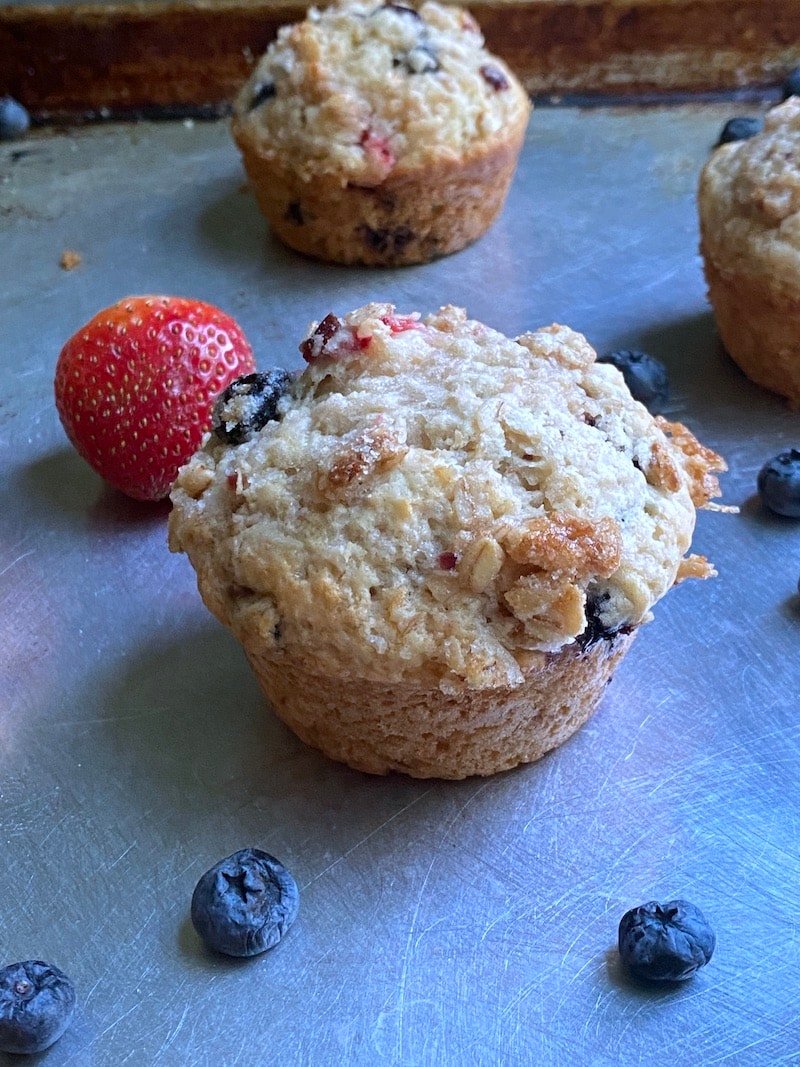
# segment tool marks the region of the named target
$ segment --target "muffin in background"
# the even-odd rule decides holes
[[[751,380],[789,399],[796,406],[800,401],[800,97],[792,97],[767,113],[763,131],[745,140],[723,144],[715,150],[703,169],[699,190],[701,245],[709,296],[721,338],[730,355]]]
[[[321,11],[311,8],[305,21],[281,29],[236,99],[232,129],[257,200],[276,235],[287,245],[310,256],[334,262],[388,265],[419,263],[457,251],[483,234],[501,211],[515,169],[531,107],[526,94],[504,63],[486,51],[478,26],[466,10],[426,1],[417,9],[401,4],[347,0]]]
[[[372,304],[343,317],[327,315],[300,345],[308,366],[300,377],[264,392],[273,419],[253,432],[236,432],[237,398],[220,401],[219,429],[181,472],[173,490],[169,546],[190,556],[206,606],[238,637],[272,707],[304,741],[359,770],[448,778],[491,774],[537,758],[569,738],[590,716],[640,624],[675,581],[714,573],[703,557],[688,556],[696,510],[717,494],[722,461],[681,425],[654,418],[631,397],[617,368],[599,363],[584,337],[561,325],[510,339],[449,306],[426,318],[397,314],[391,305]]]

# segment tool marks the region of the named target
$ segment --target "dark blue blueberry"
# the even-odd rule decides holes
[[[366,246],[379,253],[400,254],[415,238],[415,233],[408,227],[403,225],[393,228],[374,229],[366,224],[362,224],[357,228]]]
[[[2,96],[0,100],[0,141],[12,140],[23,136],[28,130],[30,126],[30,116],[26,108],[9,96]]]
[[[290,372],[280,369],[274,369],[263,373],[257,372],[242,376],[231,382],[215,401],[212,413],[212,423],[215,434],[226,443],[236,445],[248,440],[269,422],[278,419],[278,403],[288,390],[294,377]]]
[[[632,628],[627,625],[611,628],[607,627],[602,621],[601,612],[610,599],[608,592],[597,595],[590,593],[587,597],[585,611],[587,623],[583,632],[576,638],[576,642],[581,650],[585,650],[602,640],[612,644],[618,636],[629,634]]]
[[[299,907],[299,892],[294,878],[277,859],[258,849],[243,849],[224,859],[201,877],[194,891],[191,906],[191,919],[197,933],[210,948],[230,956],[247,957],[261,953],[277,945],[295,920]]]
[[[783,99],[785,100],[794,95],[800,95],[800,67],[796,67],[788,74],[783,83],[782,90]]]
[[[746,140],[761,132],[763,128],[763,119],[756,117],[737,116],[727,121],[721,131],[717,145]]]
[[[426,41],[421,41],[406,53],[393,58],[393,67],[401,68],[409,75],[436,73],[441,69],[436,49]]]
[[[617,350],[598,357],[598,362],[611,364],[621,371],[627,386],[633,398],[656,412],[667,403],[669,392],[669,384],[667,371],[663,363],[647,353],[633,350]]]
[[[506,91],[509,87],[509,83],[503,71],[491,64],[487,64],[480,67],[480,74],[489,85],[496,91]]]
[[[287,206],[285,217],[287,220],[292,222],[296,225],[300,226],[304,224],[304,218],[300,201],[292,201]]]
[[[412,18],[417,21],[422,22],[422,18],[415,9],[407,5],[392,2],[389,0],[372,14],[376,14],[380,11],[388,9],[404,16]]]
[[[800,450],[792,448],[777,455],[764,465],[759,473],[757,483],[758,491],[765,506],[777,514],[791,518],[800,518]]]
[[[68,977],[58,967],[36,960],[13,963],[0,970],[0,1051],[19,1054],[31,1054],[45,1050],[61,1037],[70,1023],[76,1002],[74,987]]]
[[[675,900],[662,904],[652,901],[627,911],[619,924],[618,947],[622,961],[635,976],[653,981],[677,982],[690,978],[711,959],[716,943],[715,934],[699,909],[688,901]]]
[[[255,85],[250,102],[248,106],[248,111],[252,111],[276,96],[277,89],[275,85],[271,80]]]

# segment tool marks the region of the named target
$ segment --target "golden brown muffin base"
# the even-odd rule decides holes
[[[266,696],[277,714],[304,742],[354,769],[374,774],[398,771],[417,778],[462,779],[473,775],[486,776],[536,760],[571,737],[591,717],[615,669],[633,641],[635,633],[619,634],[610,642],[600,639],[584,651],[575,645],[545,657],[542,665],[527,670],[524,684],[512,689],[490,689],[447,694],[436,688],[383,684],[345,677],[314,677],[289,655],[277,658],[245,646],[248,658]]]
[[[763,281],[751,275],[719,271],[703,248],[709,295],[721,339],[728,353],[750,379],[762,386],[789,399],[794,406],[800,405],[800,299],[794,300],[770,287],[768,277]]]
[[[305,182],[278,160],[263,156],[236,119],[232,130],[243,156],[244,166],[260,207],[278,238],[291,248],[314,258],[337,263],[392,266],[422,263],[458,251],[477,239],[489,228],[503,207],[524,137],[527,111],[518,127],[504,138],[462,160],[448,161],[408,171],[399,170],[375,188],[341,184],[338,178],[326,175]]]

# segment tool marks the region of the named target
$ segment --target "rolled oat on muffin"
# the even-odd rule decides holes
[[[654,418],[631,397],[617,368],[596,363],[594,352],[582,335],[556,325],[511,340],[449,306],[427,317],[400,314],[389,304],[371,304],[343,317],[327,315],[300,345],[308,367],[267,397],[275,417],[233,446],[214,433],[177,478],[169,546],[189,554],[205,604],[239,638],[273,708],[302,739],[338,760],[373,774],[396,770],[418,777],[460,778],[493,773],[536,759],[571,736],[593,712],[613,671],[654,605],[677,580],[714,573],[703,557],[688,556],[696,509],[717,494],[722,460],[681,425]]]
[[[721,339],[732,358],[752,380],[800,405],[800,186],[800,98],[793,97],[768,112],[763,131],[747,139],[721,145],[713,153],[702,171],[699,192],[701,247],[709,293]]]
[[[401,4],[346,0],[320,11],[312,7],[305,21],[281,29],[236,99],[232,129],[258,202],[276,235],[291,248],[324,260],[375,265],[415,264],[457,251],[483,234],[501,211],[514,171],[531,108],[526,94],[506,65],[486,51],[478,26],[466,10],[426,1],[417,9]]]

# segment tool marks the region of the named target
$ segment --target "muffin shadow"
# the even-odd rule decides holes
[[[279,240],[260,211],[243,175],[214,181],[209,188],[197,218],[197,225],[201,241],[220,260],[229,266],[238,266],[248,273],[247,283],[258,290],[263,286],[269,286],[269,292],[284,291],[292,292],[301,305],[307,301],[310,309],[319,309],[320,292],[343,292],[342,306],[364,296],[363,270],[370,271],[368,289],[374,286],[375,269],[322,261],[288,247]],[[382,267],[377,272],[381,285],[406,271],[406,267]],[[302,327],[305,321],[301,312],[297,320]],[[343,296],[352,289],[353,295]]]
[[[286,281],[291,281],[293,273],[315,267],[328,273],[346,275],[350,268],[337,264],[324,264],[286,246],[275,235],[257,205],[244,173],[216,180],[207,189],[203,205],[198,214],[198,229],[202,242],[221,259],[229,263],[252,263],[262,267],[269,264],[271,285],[275,284],[274,271],[287,275]]]
[[[277,787],[284,777],[281,768],[301,764],[305,773],[321,772],[322,757],[305,748],[269,710],[236,641],[210,618],[208,623],[176,635],[175,640],[147,644],[119,676],[115,675],[105,691],[103,703],[111,712],[105,724],[108,744],[115,759],[125,758],[131,768],[132,787],[150,806],[154,791],[168,810],[218,810],[221,802],[235,809],[251,798]]]
[[[315,819],[327,811],[332,797],[366,800],[370,791],[405,794],[425,791],[431,785],[398,775],[372,776],[333,761],[298,739],[274,713],[264,697],[237,641],[212,619],[176,635],[173,641],[145,646],[120,677],[115,675],[102,694],[101,705],[110,712],[102,722],[111,763],[129,768],[129,788],[147,809],[152,807],[154,795],[168,818],[172,815],[178,821],[200,814],[228,822],[241,813],[242,827],[263,825],[263,810],[288,804],[288,821]]]
[[[226,262],[257,261],[263,260],[265,255],[264,240],[266,225],[247,186],[244,174],[238,173],[222,179],[215,179],[207,190],[197,219],[198,231],[204,244]]]
[[[712,310],[708,309],[674,320],[653,324],[640,332],[626,335],[624,341],[614,347],[634,347],[643,349],[664,362],[670,377],[670,400],[661,412],[666,418],[691,416],[693,412],[713,410],[719,419],[729,421],[733,414],[745,407],[751,414],[755,408],[769,413],[782,403],[774,395],[751,382],[728,355],[718,335]]]

